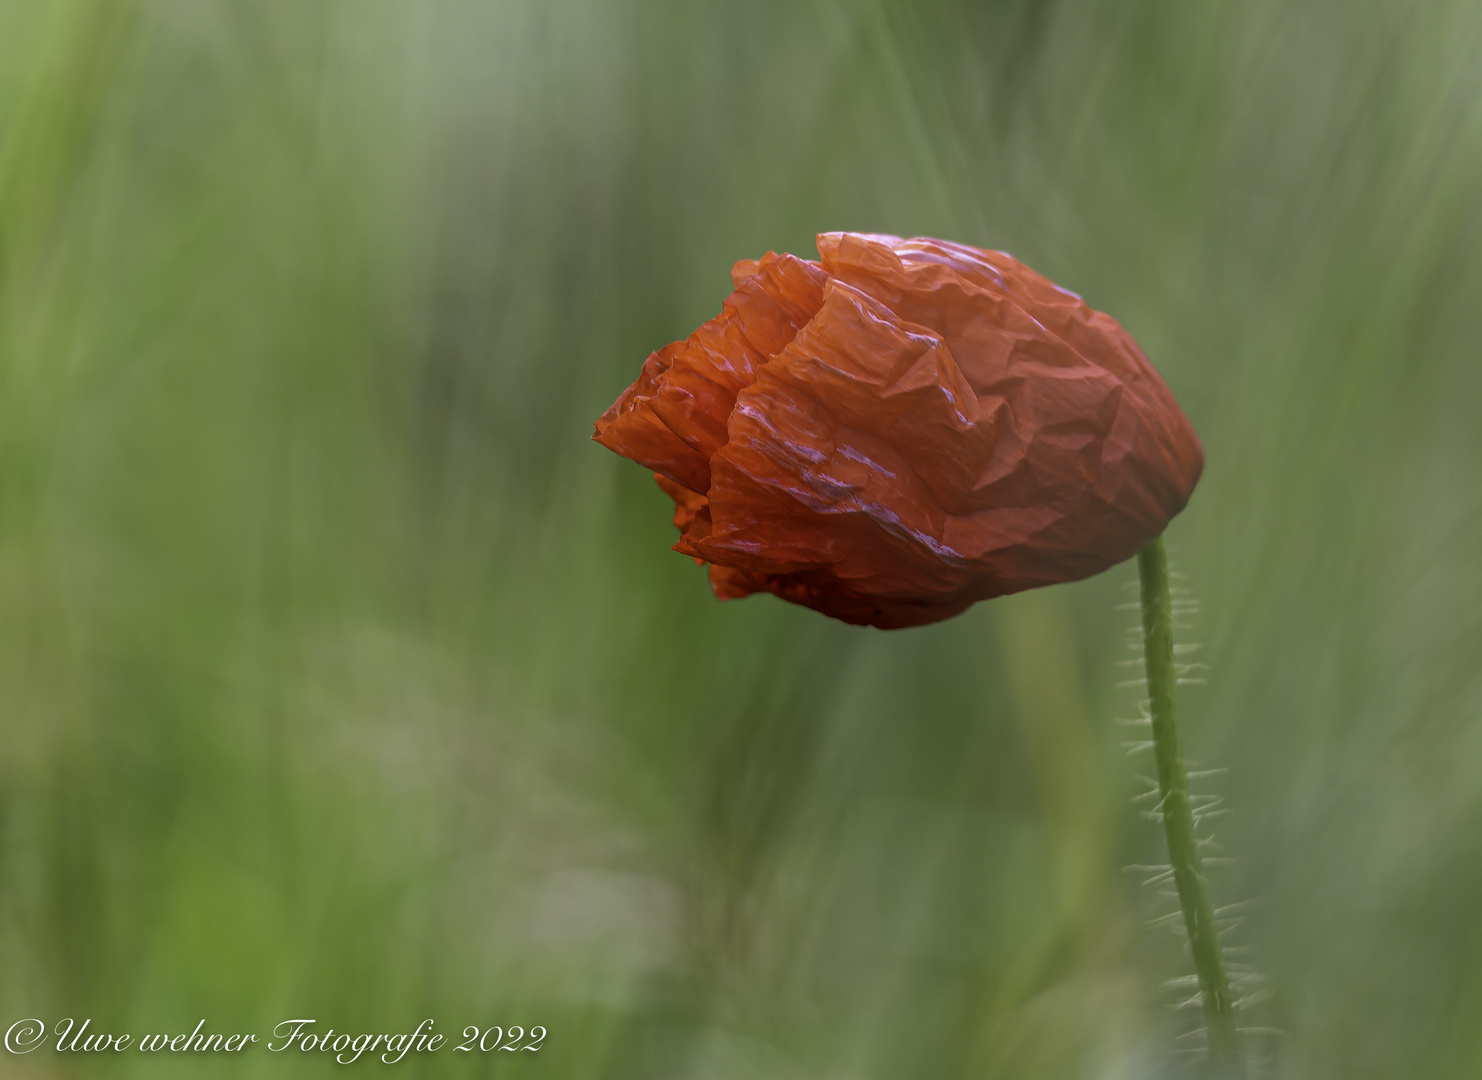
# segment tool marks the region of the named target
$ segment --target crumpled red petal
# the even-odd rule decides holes
[[[720,315],[689,338],[652,354],[640,378],[597,423],[597,439],[654,470],[676,504],[677,550],[711,564],[711,585],[722,600],[764,590],[846,621],[889,628],[929,623],[957,614],[976,600],[1094,574],[1135,554],[1185,505],[1203,466],[1202,448],[1171,394],[1131,337],[1113,320],[1006,255],[932,239],[832,233],[818,236],[819,264],[772,254],[733,267],[736,289]]]
[[[721,314],[703,325],[685,341],[673,343],[649,355],[640,376],[596,422],[596,440],[696,493],[704,494],[710,486],[709,457],[727,441],[726,425],[738,391],[754,381],[760,368],[810,320],[820,304],[826,276],[818,265],[790,255],[770,253],[751,267],[725,303]]]

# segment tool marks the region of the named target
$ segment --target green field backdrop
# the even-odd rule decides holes
[[[947,624],[890,633],[844,626],[766,596],[720,605],[673,543],[668,502],[647,473],[590,442],[591,424],[654,350],[720,310],[731,261],[773,249],[810,255],[817,230],[936,235],[1009,251],[1123,321],[1163,372],[1205,441],[1208,469],[1167,539],[1199,611],[1184,635],[1209,667],[1181,692],[1188,750],[1232,812],[1211,825],[1232,861],[1210,871],[1251,975],[1243,1017],[1264,1075],[1295,1080],[1436,1080],[1482,1076],[1482,5],[1451,0],[0,0],[0,1028],[30,1017],[116,1033],[259,1032],[293,1017],[344,1033],[544,1026],[538,1052],[438,1053],[340,1066],[320,1052],[0,1054],[3,1079],[379,1076],[565,1080],[1145,1080],[1182,1075],[1194,1056],[1181,941],[1156,921],[1174,906],[1125,866],[1163,861],[1161,835],[1131,802],[1151,764],[1127,753],[1132,569],[983,604]]]

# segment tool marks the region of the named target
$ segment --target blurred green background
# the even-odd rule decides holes
[[[408,1055],[400,1075],[618,1080],[1144,1078],[1180,1075],[1197,1018],[1164,983],[1189,973],[1177,937],[1147,924],[1173,907],[1122,867],[1163,861],[1160,834],[1129,802],[1148,763],[1124,756],[1129,566],[1082,583],[994,601],[938,627],[889,633],[846,627],[764,596],[721,606],[673,543],[667,501],[645,472],[587,441],[592,423],[654,349],[719,311],[731,261],[775,248],[807,255],[824,228],[930,234],[1008,250],[1124,321],[1160,367],[1206,441],[1207,474],[1168,539],[1201,609],[1184,640],[1203,643],[1209,683],[1182,692],[1187,746],[1229,801],[1215,902],[1249,901],[1236,935],[1267,996],[1244,1011],[1267,1075],[1308,1080],[1482,1076],[1482,7],[1469,0],[749,0],[745,3],[662,0],[0,0],[0,1021],[92,1017],[94,1031],[259,1031],[296,1016],[348,1033],[540,1024],[550,1032],[538,1053]],[[0,1055],[0,1078],[318,1076],[342,1070],[322,1053]]]

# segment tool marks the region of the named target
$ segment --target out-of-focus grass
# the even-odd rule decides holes
[[[1186,690],[1187,739],[1235,810],[1218,831],[1238,860],[1214,881],[1218,901],[1253,900],[1239,935],[1273,995],[1250,1011],[1279,1077],[1473,1077],[1481,1066],[1482,670],[1482,255],[1482,11],[1472,4],[1135,2],[817,2],[153,0],[0,1],[0,5],[0,1019],[79,1017],[116,1032],[258,1031],[302,1015],[347,1032],[515,1023],[551,1031],[538,1054],[435,1054],[397,1066],[410,1075],[597,1078],[1142,1077],[1175,1072],[1174,1037],[1193,1025],[1158,985],[1186,971],[1175,939],[1142,923],[1170,908],[1119,868],[1161,861],[1159,836],[1128,804],[1140,764],[1123,759],[1124,573],[991,603],[940,627],[887,634],[835,625],[766,597],[721,607],[672,542],[663,498],[643,472],[587,442],[591,423],[648,353],[717,311],[731,260],[773,248],[806,253],[825,227],[934,234],[1008,249],[1118,316],[1146,345],[1206,439],[1209,470],[1169,538],[1197,596],[1210,684]],[[280,1076],[333,1072],[324,1056],[253,1049],[233,1061],[0,1055],[0,1076]]]

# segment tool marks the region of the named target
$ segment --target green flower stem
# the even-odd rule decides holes
[[[1145,547],[1138,555],[1146,677],[1161,807],[1171,865],[1202,998],[1211,1071],[1222,1078],[1243,1074],[1238,1048],[1231,993],[1219,943],[1219,936],[1198,850],[1186,768],[1181,755],[1175,703],[1176,674],[1173,654],[1171,597],[1166,553],[1161,537]]]

